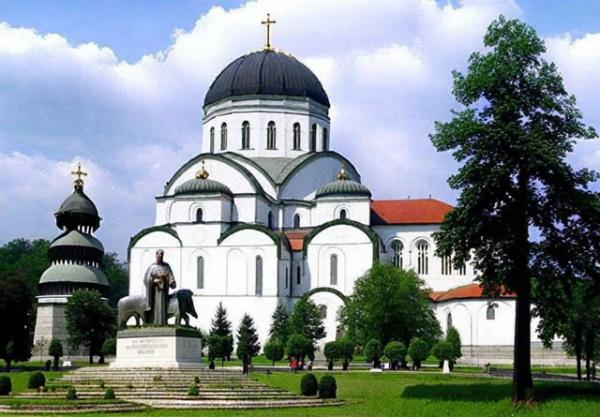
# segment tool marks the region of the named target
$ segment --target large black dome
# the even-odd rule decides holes
[[[326,106],[330,105],[328,97],[319,80],[311,70],[291,55],[269,49],[266,49],[241,56],[229,64],[214,80],[205,97],[204,107],[226,98],[259,94],[293,96],[310,98]]]

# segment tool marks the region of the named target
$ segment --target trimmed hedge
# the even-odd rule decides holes
[[[105,390],[104,397],[104,399],[107,400],[114,400],[115,398],[115,394],[113,389],[109,387]]]
[[[3,395],[8,395],[12,390],[12,384],[11,379],[7,376],[0,376],[0,395],[5,396]]]
[[[188,390],[188,396],[198,396],[199,394],[199,389],[197,385],[196,384],[192,384]]]
[[[67,391],[66,398],[66,400],[77,400],[77,394],[76,389],[72,386],[70,386]]]
[[[324,375],[320,380],[318,384],[318,393],[319,398],[336,398],[337,386],[335,378],[331,375]]]
[[[302,377],[301,382],[301,391],[302,395],[309,396],[313,396],[317,395],[318,388],[318,384],[317,379],[314,374],[308,373]]]
[[[46,379],[43,373],[38,371],[39,372],[33,372],[30,376],[28,382],[28,388],[31,389],[37,389],[40,387],[45,385]]]

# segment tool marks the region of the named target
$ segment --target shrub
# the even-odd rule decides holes
[[[413,361],[413,368],[416,370],[420,369],[421,365],[421,362],[427,358],[429,352],[429,348],[426,342],[419,338],[416,337],[412,338],[408,348],[408,355]]]
[[[380,359],[383,353],[382,345],[380,341],[376,339],[371,339],[365,346],[364,351],[365,357],[368,362],[373,362],[373,368],[380,368]]]
[[[28,382],[28,388],[33,389],[37,389],[40,387],[45,385],[46,379],[43,373],[41,372],[35,372],[30,375]]]
[[[302,362],[307,355],[310,359],[314,354],[314,348],[310,340],[304,336],[299,334],[294,334],[288,339],[287,348],[287,353]]]
[[[114,400],[115,398],[115,394],[113,389],[109,387],[105,390],[104,397],[104,399],[107,400]]]
[[[63,356],[63,348],[62,344],[59,339],[53,338],[50,343],[48,351],[48,354],[53,357],[54,361],[54,369],[58,369],[59,358]]]
[[[441,341],[436,343],[432,349],[432,353],[438,360],[442,362],[446,360],[452,361],[454,357],[454,348],[450,342],[446,341]]]
[[[52,364],[51,360],[47,360],[45,363],[45,369],[46,371],[50,371],[51,369],[51,364]]]
[[[318,384],[317,379],[314,374],[308,373],[303,376],[301,380],[301,391],[302,395],[309,396],[313,396],[317,395],[318,388]]]
[[[335,378],[331,375],[324,375],[320,380],[318,386],[318,390],[319,398],[336,398],[337,385]]]
[[[274,339],[269,341],[263,346],[263,351],[266,358],[272,361],[272,365],[274,365],[276,361],[283,359],[285,353],[284,350],[284,345],[278,339]]]
[[[3,395],[8,395],[12,390],[12,384],[11,379],[7,376],[0,376],[0,395],[5,396]]]
[[[68,400],[77,400],[77,394],[76,389],[72,386],[70,386],[67,391],[66,398]]]
[[[348,369],[349,363],[353,358],[354,350],[355,352],[355,347],[354,343],[350,340],[345,337],[338,342],[340,356],[343,360],[343,369],[344,371]]]
[[[110,338],[105,340],[102,346],[102,353],[107,356],[116,354],[116,339],[114,338]]]
[[[199,390],[197,385],[196,384],[192,384],[188,390],[188,396],[198,396],[199,394]]]
[[[334,365],[334,361],[340,357],[340,345],[338,341],[332,341],[325,344],[324,350],[324,354],[328,361],[328,370],[332,370]]]
[[[200,382],[200,380],[199,376],[195,376],[194,378],[194,382],[197,384],[201,383]]]
[[[404,362],[407,353],[407,349],[403,343],[396,341],[392,341],[385,345],[384,353],[391,363],[391,369],[397,369],[399,364]]]

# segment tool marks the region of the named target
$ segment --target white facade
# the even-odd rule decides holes
[[[147,267],[153,262],[155,249],[164,249],[165,259],[172,267],[179,288],[191,288],[199,318],[191,323],[207,331],[218,305],[223,303],[234,326],[238,325],[245,312],[254,318],[262,343],[267,339],[272,313],[280,301],[290,310],[297,299],[310,291],[310,298],[322,308],[327,335],[321,344],[336,338],[336,314],[343,301],[335,292],[350,296],[356,279],[368,270],[376,259],[416,271],[432,291],[441,292],[473,283],[474,275],[470,264],[460,271],[448,267],[435,254],[435,243],[432,234],[439,230],[439,222],[418,224],[406,222],[371,224],[373,200],[360,187],[361,178],[354,166],[343,156],[329,149],[330,123],[327,107],[309,98],[260,96],[225,99],[205,107],[202,153],[184,164],[165,186],[164,193],[157,197],[155,225],[142,231],[132,239],[130,250],[130,294],[143,294],[142,276]],[[494,301],[479,298],[451,300],[431,305],[445,331],[449,312],[465,346],[509,346],[513,344],[514,300],[506,297]],[[180,187],[195,181],[199,187],[203,186],[197,174],[203,170],[228,190],[179,193]],[[340,192],[317,197],[320,188],[335,181],[353,183],[359,192]],[[299,247],[290,245],[287,234],[290,230],[305,235]],[[497,304],[494,319],[486,318],[485,312],[490,303]],[[243,144],[243,126],[249,126],[249,143]],[[335,180],[342,166],[350,179]],[[311,147],[312,125],[316,126],[316,140]],[[225,125],[227,138],[222,141],[221,132]],[[199,222],[198,209],[203,213]]]

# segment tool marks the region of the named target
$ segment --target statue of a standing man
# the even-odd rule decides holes
[[[146,309],[148,317],[148,323],[164,326],[167,324],[167,312],[168,306],[169,288],[176,288],[176,283],[171,268],[168,263],[163,262],[164,251],[160,249],[156,251],[156,262],[149,266],[144,277],[144,284],[146,287]]]

